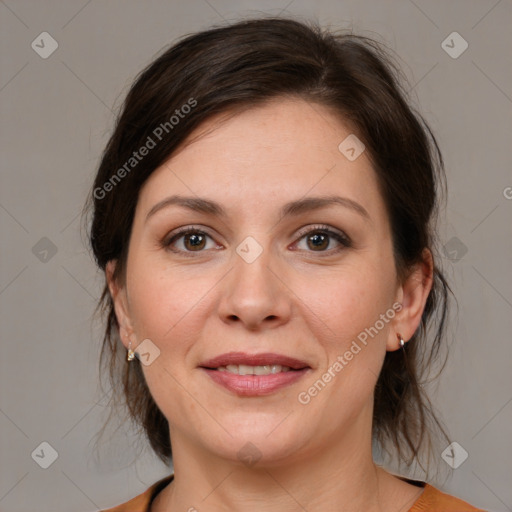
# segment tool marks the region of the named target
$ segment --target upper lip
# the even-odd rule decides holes
[[[279,354],[271,353],[249,354],[241,352],[231,352],[223,354],[202,362],[199,366],[207,368],[217,368],[222,366],[233,365],[266,366],[264,365],[279,365],[289,367],[293,369],[298,369],[309,368],[309,365],[305,362],[294,358]]]

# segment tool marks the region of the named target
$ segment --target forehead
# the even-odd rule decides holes
[[[277,208],[283,203],[309,195],[341,194],[361,203],[376,215],[383,206],[377,185],[375,173],[365,150],[355,160],[350,160],[339,148],[345,149],[344,140],[352,141],[354,136],[349,126],[325,106],[298,99],[277,99],[233,115],[222,115],[209,119],[191,134],[185,144],[159,168],[155,170],[145,184],[139,197],[140,211],[147,213],[155,203],[172,194],[196,195],[210,198],[244,215],[272,207]]]

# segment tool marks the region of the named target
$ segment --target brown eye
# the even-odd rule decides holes
[[[208,239],[213,241],[210,235],[200,230],[192,228],[185,228],[170,236],[172,237],[162,240],[162,247],[178,253],[204,252],[202,251],[208,248],[207,245]],[[215,243],[212,247],[218,247]]]
[[[205,245],[206,238],[202,234],[193,233],[184,235],[184,246],[188,249],[193,251],[203,249]]]
[[[327,248],[329,244],[329,236],[323,233],[315,233],[317,234],[307,235],[307,241],[309,247],[314,249],[314,250],[318,249],[322,250]]]
[[[299,249],[302,249],[308,252],[314,252],[332,254],[340,251],[344,249],[352,247],[352,243],[348,236],[341,232],[334,231],[326,226],[314,226],[313,229],[302,231],[300,234],[299,245],[305,238],[305,248],[299,246]],[[329,248],[333,240],[334,242],[334,247]]]

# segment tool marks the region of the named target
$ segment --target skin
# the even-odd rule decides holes
[[[432,260],[429,251],[404,282],[399,282],[393,257],[389,218],[377,185],[376,175],[365,152],[351,162],[337,148],[352,131],[325,107],[299,99],[281,98],[230,117],[209,119],[193,134],[194,140],[180,149],[146,181],[139,196],[129,248],[125,280],[120,284],[112,279],[115,260],[107,266],[107,276],[124,345],[131,339],[133,348],[148,337],[161,353],[149,366],[141,365],[153,398],[169,422],[176,479],[157,495],[152,512],[187,510],[266,511],[326,510],[395,512],[407,510],[423,491],[397,478],[373,462],[371,448],[373,392],[386,352],[399,349],[397,332],[407,341],[418,327],[432,283]],[[220,387],[197,367],[201,362],[228,351],[275,352],[304,360],[312,369],[300,381],[264,397],[240,397]],[[298,402],[298,394],[309,389],[364,330],[374,324],[397,301],[403,307],[306,406]],[[290,200],[335,194],[354,200],[367,211],[369,219],[340,204],[280,219],[279,208]],[[221,204],[228,214],[222,218],[172,205],[145,219],[155,204],[173,194],[208,198]],[[192,225],[208,234],[198,251],[186,236],[174,241],[175,253],[160,243],[179,227]],[[318,235],[318,223],[349,236],[353,245],[344,247],[331,236],[318,249],[299,229]],[[236,247],[249,235],[263,248],[259,257],[249,264],[237,254]],[[243,463],[236,454],[250,441],[262,456],[252,467]]]

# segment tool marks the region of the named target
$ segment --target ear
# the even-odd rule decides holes
[[[134,331],[130,315],[128,300],[125,286],[120,286],[118,282],[114,278],[114,272],[117,264],[117,260],[112,260],[107,263],[105,271],[106,275],[106,279],[113,302],[116,316],[119,326],[119,334],[122,342],[125,347],[128,348],[128,343],[131,338],[132,342],[136,341],[133,337]]]
[[[397,335],[400,334],[406,343],[413,336],[420,324],[423,312],[430,292],[433,284],[433,274],[434,268],[433,257],[431,251],[425,248],[422,254],[422,261],[416,264],[404,282],[398,287],[396,299],[402,306],[393,319],[393,326],[390,331],[387,343],[387,351],[393,351],[401,347]]]

